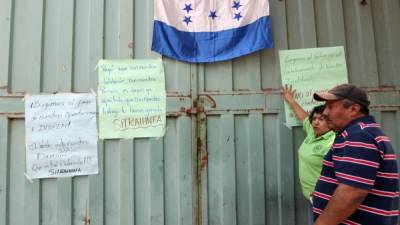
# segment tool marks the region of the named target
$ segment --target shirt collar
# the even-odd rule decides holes
[[[331,130],[318,137],[315,137],[315,139],[325,139],[325,140],[329,139],[336,134],[335,133],[335,132]]]
[[[343,128],[337,133],[339,135],[344,131],[348,129],[350,127],[362,121],[376,123],[374,117],[369,115],[365,115],[365,116],[360,117],[353,120]]]

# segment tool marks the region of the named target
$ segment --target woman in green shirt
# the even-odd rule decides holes
[[[335,138],[335,133],[331,131],[325,118],[322,114],[324,110],[324,105],[317,106],[311,111],[310,115],[300,106],[294,98],[295,91],[290,87],[285,86],[282,90],[282,94],[283,98],[291,108],[298,119],[303,122],[303,129],[306,133],[306,137],[299,148],[299,175],[302,191],[305,198],[310,200],[321,171],[322,167],[323,158],[330,148]]]

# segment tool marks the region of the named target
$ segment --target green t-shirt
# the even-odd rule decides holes
[[[335,138],[335,133],[332,131],[330,131],[321,136],[317,138],[315,136],[314,131],[308,117],[303,120],[303,128],[307,135],[305,139],[301,145],[299,149],[299,176],[303,194],[308,200],[314,190],[315,186],[320,174],[322,167],[323,159],[325,155],[328,151],[333,143]]]

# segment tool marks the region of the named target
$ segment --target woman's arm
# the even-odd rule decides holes
[[[291,85],[289,88],[286,84],[283,88],[282,86],[282,96],[283,98],[289,105],[294,112],[297,118],[298,118],[302,123],[307,116],[308,118],[308,115],[306,111],[300,106],[294,98],[295,90],[292,90],[292,89]]]

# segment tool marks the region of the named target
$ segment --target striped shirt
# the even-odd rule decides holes
[[[399,186],[398,179],[399,177],[395,153],[388,137],[384,135],[380,127],[370,115],[354,120],[341,131],[337,135],[332,147],[324,158],[322,171],[313,194],[313,210],[315,219],[321,214],[339,183],[344,184],[370,191],[360,206],[351,216],[340,224],[358,225],[356,224],[369,225],[393,225],[397,224],[399,212]]]

